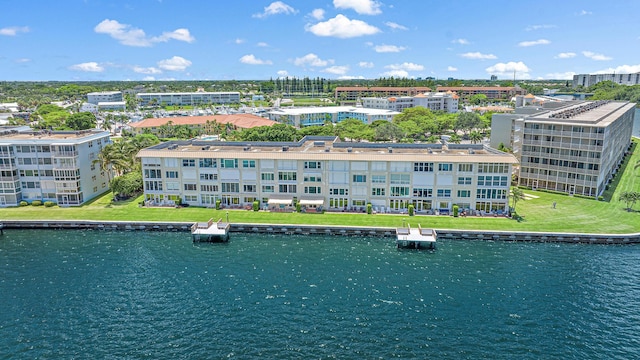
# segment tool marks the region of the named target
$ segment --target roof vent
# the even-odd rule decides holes
[[[208,150],[211,148],[209,147],[211,146],[207,145],[203,147],[202,146],[202,150]]]
[[[392,147],[388,147],[388,153],[393,153],[393,148]]]
[[[326,152],[330,152],[330,147],[325,147],[324,151]]]
[[[352,151],[353,153],[353,148],[352,147],[348,147],[347,150],[347,152],[351,153]]]
[[[282,151],[285,152],[289,150],[289,146],[282,146]]]
[[[469,154],[475,154],[475,151],[471,148],[469,148],[468,151]]]
[[[429,148],[427,149],[429,154],[432,154],[433,152],[432,148]]]
[[[243,151],[249,151],[251,149],[251,145],[249,144],[247,144],[247,145],[243,147]]]

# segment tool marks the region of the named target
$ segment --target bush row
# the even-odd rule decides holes
[[[18,205],[22,207],[30,205],[35,206],[40,206],[44,205],[46,207],[51,207],[55,205],[56,205],[56,203],[52,201],[47,201],[43,202],[40,200],[34,200],[30,203],[27,203],[29,202],[22,200]]]

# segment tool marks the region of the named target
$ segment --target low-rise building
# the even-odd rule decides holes
[[[454,93],[450,92],[446,93],[434,93],[426,92],[414,96],[392,97],[365,97],[361,99],[364,108],[370,108],[391,110],[401,112],[405,109],[420,106],[435,111],[442,111],[450,113],[454,113],[458,111],[458,101],[459,97]]]
[[[258,200],[260,207],[276,211],[290,208],[297,203],[313,212],[322,209],[332,211],[364,211],[369,203],[375,212],[406,212],[410,204],[417,212],[449,211],[457,204],[459,208],[488,212],[507,212],[512,166],[517,162],[514,156],[482,145],[371,143],[342,142],[335,137],[305,137],[299,141],[282,143],[258,142],[170,141],[141,150],[138,155],[142,160],[145,200],[152,204],[172,204],[178,201],[196,206],[215,206],[218,199],[225,207],[246,207]]]
[[[300,128],[311,126],[321,126],[328,122],[335,124],[343,121],[347,119],[354,119],[359,120],[366,124],[370,124],[378,120],[391,121],[400,112],[383,109],[377,109],[348,106],[338,106],[330,107],[312,107],[290,108],[279,108],[266,112],[269,119],[282,123],[291,125]]]
[[[155,105],[168,106],[183,106],[206,105],[221,104],[236,103],[240,102],[240,92],[182,92],[178,93],[139,93],[135,95],[141,106]]]
[[[489,87],[471,86],[467,87],[463,86],[457,87],[451,87],[439,86],[437,89],[438,92],[447,92],[449,91],[457,93],[462,99],[468,99],[472,96],[481,94],[485,95],[489,99],[503,99],[508,100],[517,95],[526,95],[526,90],[519,87],[505,87],[497,86]]]
[[[573,88],[582,87],[589,87],[603,81],[611,81],[618,84],[623,85],[636,85],[640,84],[640,72],[635,73],[625,73],[595,74],[582,74],[574,75],[572,83]]]
[[[27,128],[6,127],[0,129],[0,207],[17,206],[22,201],[31,202],[35,200],[52,201],[61,206],[78,206],[107,191],[109,187],[110,174],[103,170],[98,162],[98,155],[103,147],[110,143],[109,132],[93,130],[73,131],[35,131]]]
[[[427,87],[380,87],[353,86],[351,87],[336,87],[335,92],[334,91],[336,101],[342,101],[353,102],[358,99],[364,97],[369,97],[414,96],[418,94],[431,91],[431,89]]]
[[[87,94],[87,102],[93,104],[97,105],[101,102],[123,102],[123,95],[121,91],[106,91],[104,92],[93,92]]]

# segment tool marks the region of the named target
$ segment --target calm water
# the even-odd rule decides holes
[[[163,359],[197,358],[282,359],[317,358],[387,359],[464,358],[520,359],[524,358],[627,359],[640,357],[640,246],[614,246],[512,243],[471,241],[441,241],[436,252],[397,251],[392,239],[353,237],[233,235],[229,244],[192,244],[188,233],[171,233],[7,230],[0,240],[0,359],[35,358],[47,359],[94,358]]]

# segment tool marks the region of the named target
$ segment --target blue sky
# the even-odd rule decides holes
[[[640,72],[640,1],[553,1],[449,0],[445,1],[303,0],[266,1],[252,0],[213,1],[197,0],[26,0],[5,2],[0,13],[0,80],[33,81],[60,80],[225,80],[266,79],[288,76],[339,79],[393,76],[471,79],[487,79],[493,74],[505,79],[529,79],[569,79],[575,73],[618,72]]]

